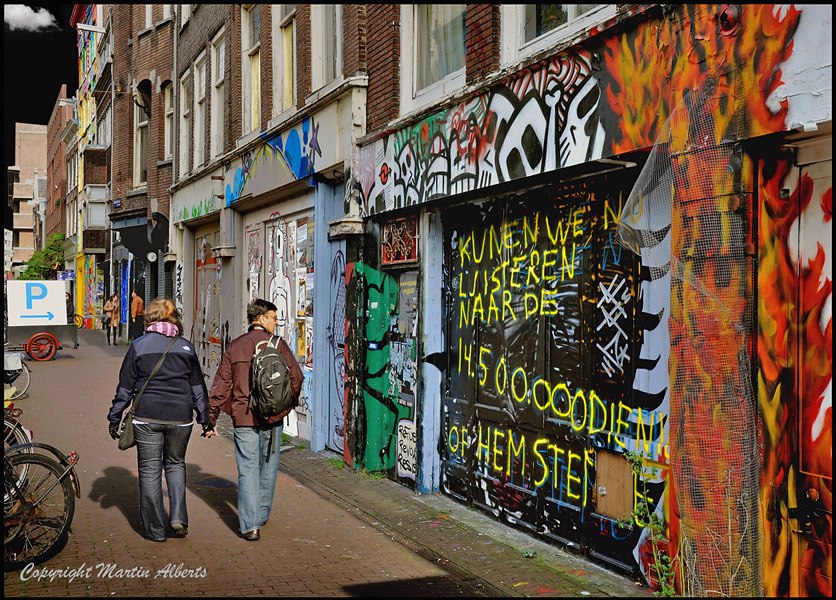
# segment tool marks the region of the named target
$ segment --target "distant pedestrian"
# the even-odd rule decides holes
[[[113,345],[118,345],[117,340],[118,330],[117,330],[120,320],[120,302],[117,294],[113,294],[104,305],[103,309],[105,325],[104,324],[107,334],[107,339],[108,345],[111,345],[111,331],[113,335]]]
[[[143,327],[142,327],[144,311],[144,302],[134,289],[132,292],[131,311],[131,324],[129,329],[132,339],[135,339],[139,337],[143,334]]]
[[[184,537],[188,532],[185,455],[192,428],[193,412],[207,430],[209,410],[205,382],[193,345],[181,336],[182,326],[176,306],[168,298],[158,298],[151,302],[145,318],[146,334],[131,344],[123,361],[115,397],[108,415],[110,436],[119,439],[119,425],[123,413],[131,405],[134,395],[148,382],[135,410],[132,425],[136,439],[139,479],[140,514],[146,540],[166,541],[168,524],[176,537]],[[162,494],[162,472],[164,468],[168,491],[170,518],[166,518]],[[162,355],[164,359],[156,375],[148,379]]]
[[[276,325],[276,304],[257,298],[247,306],[247,316],[251,324],[247,332],[231,342],[224,352],[210,391],[210,429],[203,432],[207,438],[217,434],[215,425],[221,410],[233,417],[235,457],[239,472],[238,489],[239,536],[250,541],[260,540],[260,529],[268,520],[272,506],[279,464],[279,450],[270,447],[272,434],[281,438],[283,419],[292,409],[263,421],[249,409],[251,366],[256,344],[270,340]],[[280,340],[278,349],[289,367],[294,408],[297,404],[303,381],[303,374],[291,350],[284,340]]]
[[[71,295],[69,292],[65,292],[66,304],[66,308],[67,324],[75,324],[74,318],[75,316],[75,310]]]

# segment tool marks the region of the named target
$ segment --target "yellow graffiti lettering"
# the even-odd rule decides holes
[[[561,244],[565,244],[569,231],[569,224],[565,224],[561,221],[558,222],[553,235],[548,216],[546,216],[546,228],[549,239],[552,245],[557,245],[559,240]]]
[[[534,442],[534,455],[540,464],[543,470],[542,478],[534,482],[535,487],[540,487],[545,482],[548,477],[549,473],[548,465],[540,452],[539,447],[544,444],[548,444],[548,440],[544,439],[540,439]]]
[[[620,436],[622,425],[627,427],[629,431],[629,423],[621,420],[622,410],[626,409],[628,413],[631,412],[629,408],[624,405],[620,400],[618,406],[618,417],[616,421],[616,425],[615,440],[618,444],[625,448],[626,448],[626,444],[620,441]]]
[[[488,323],[494,322],[494,318],[498,323],[499,317],[499,312],[498,307],[496,303],[494,294],[489,295],[488,319]]]
[[[479,355],[479,365],[482,370],[482,376],[479,382],[480,386],[484,386],[484,385],[487,380],[488,370],[488,366],[484,363],[483,358],[484,353],[491,355],[492,353],[490,349],[480,346]]]
[[[504,289],[503,294],[503,320],[507,319],[505,315],[506,311],[506,307],[515,322],[517,320],[516,316],[511,306],[512,295],[510,291]]]
[[[505,386],[507,382],[507,368],[505,364],[505,359],[506,358],[502,357],[497,365],[495,373],[495,384],[497,392],[501,395],[505,393],[504,392]],[[500,387],[499,378],[499,373],[501,367],[502,368],[503,374],[502,384]]]
[[[472,242],[472,231],[469,236],[465,236],[463,245],[459,252],[460,256],[460,266],[464,268],[465,262],[465,257],[468,257],[468,263],[472,262],[472,258],[469,253],[468,249],[468,245]]]
[[[510,271],[511,275],[510,276],[510,286],[517,289],[522,287],[520,283],[517,280],[517,276],[522,269],[516,265],[523,262],[528,258],[525,256],[520,257],[515,257],[512,259],[514,264]]]
[[[581,455],[570,452],[568,453],[567,470],[566,487],[567,497],[574,499],[579,499],[581,498],[580,494],[572,493],[572,481],[579,483],[583,482],[579,477],[572,475],[572,464],[573,460],[582,458]]]
[[[524,216],[523,222],[524,238],[524,244],[526,247],[530,244],[535,244],[538,238],[539,220],[539,212],[536,212],[534,219],[534,227],[533,231],[528,224],[528,217]],[[529,233],[530,235],[530,242],[529,239]]]
[[[555,249],[548,250],[545,250],[543,255],[542,276],[543,281],[553,281],[557,279],[556,271],[553,267],[557,261],[557,257],[559,254],[559,250]],[[551,271],[553,275],[546,275],[546,271],[547,267],[552,267]],[[549,254],[556,256],[553,260],[549,260]]]
[[[514,398],[519,404],[526,400],[528,384],[527,379],[527,375],[522,367],[518,367],[512,374],[512,393]],[[515,384],[518,372],[522,374],[524,386],[523,389],[523,393],[521,397],[517,395],[517,387]]]
[[[488,427],[487,434],[487,442],[483,443],[482,438],[482,427],[480,423],[479,428],[478,439],[477,454],[478,460],[482,460],[481,459],[482,450],[484,447],[486,459],[490,457],[490,427]]]
[[[484,312],[483,303],[481,295],[476,295],[474,301],[473,306],[473,310],[471,314],[471,326],[475,323],[477,311],[480,317],[480,322],[484,322]]]
[[[459,435],[458,431],[458,427],[454,426],[450,430],[448,434],[448,447],[454,456],[458,452],[460,443]],[[453,448],[452,437],[454,432],[456,435],[456,444]]]
[[[576,246],[573,242],[572,247],[572,256],[571,261],[567,261],[566,246],[562,247],[562,263],[561,282],[566,278],[566,272],[569,272],[568,278],[570,279],[574,278],[575,266],[575,254]]]
[[[546,380],[538,376],[534,382],[532,386],[532,395],[534,399],[534,403],[536,407],[540,410],[544,410],[548,408],[550,395],[549,384]],[[538,402],[537,391],[538,385],[545,386],[546,390],[546,403],[542,405]]]
[[[589,400],[589,415],[590,421],[589,434],[590,436],[602,431],[606,428],[607,422],[607,408],[604,403],[594,391],[591,390]],[[603,424],[600,429],[595,429],[595,422],[596,406],[600,406],[603,410],[604,419]]]
[[[584,209],[582,208],[574,211],[573,214],[573,235],[576,237],[581,236],[584,230],[583,226],[583,218]]]
[[[506,471],[506,475],[510,477],[511,471],[511,462],[513,458],[520,457],[522,466],[521,475],[524,479],[525,473],[525,435],[520,435],[520,445],[516,446],[514,442],[514,436],[509,428],[507,436],[509,440],[509,451],[507,455],[508,457]]]
[[[537,315],[539,308],[539,304],[538,297],[534,294],[530,293],[526,293],[524,297],[525,311],[525,316],[527,319],[532,315]],[[533,300],[533,308],[529,308],[531,303],[530,304],[529,300]]]
[[[553,296],[557,296],[558,292],[545,289],[547,288],[542,288],[540,298],[540,314],[544,316],[555,316],[558,312],[558,305],[557,301],[548,299],[545,297],[548,295]],[[555,307],[551,310],[546,310],[546,304],[551,304]]]
[[[497,438],[501,436],[503,438],[505,437],[505,433],[496,428],[495,427],[493,435],[493,468],[498,471],[502,472],[503,470],[501,466],[497,464],[497,456],[502,456],[503,452],[497,443]]]
[[[526,280],[526,287],[530,286],[532,277],[535,279],[535,283],[539,284],[541,280],[537,274],[536,266],[540,261],[540,255],[537,250],[533,250],[530,255],[530,261],[528,270],[528,274]]]

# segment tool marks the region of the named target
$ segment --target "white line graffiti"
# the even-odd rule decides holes
[[[603,354],[603,359],[601,365],[611,378],[617,369],[623,373],[624,363],[630,360],[628,353],[629,347],[627,335],[619,324],[619,320],[628,316],[624,306],[630,302],[629,286],[622,291],[627,279],[620,279],[616,273],[608,287],[603,282],[598,284],[602,295],[597,305],[603,315],[603,319],[598,325],[596,330],[599,331],[606,326],[609,330],[615,330],[611,341],[604,346],[596,344],[598,348]],[[623,336],[624,344],[620,343]],[[621,292],[620,298],[616,295]],[[611,309],[607,306],[611,304]]]

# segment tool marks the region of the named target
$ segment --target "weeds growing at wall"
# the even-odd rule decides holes
[[[643,460],[640,455],[632,452],[627,452],[624,456],[630,463],[635,476],[635,480],[641,487],[641,492],[633,510],[628,517],[617,520],[619,526],[632,528],[635,524],[640,524],[647,528],[649,541],[651,549],[651,562],[648,569],[656,573],[659,583],[659,589],[654,591],[654,595],[664,597],[679,597],[675,585],[675,575],[679,560],[679,555],[672,560],[667,552],[661,548],[662,541],[667,539],[665,535],[665,523],[664,518],[658,515],[647,500],[648,492],[642,472]]]

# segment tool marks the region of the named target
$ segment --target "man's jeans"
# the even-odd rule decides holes
[[[137,446],[140,496],[140,514],[145,534],[148,539],[159,541],[165,540],[167,536],[167,525],[177,523],[187,526],[185,453],[193,426],[185,426],[154,424],[133,424]],[[169,499],[170,521],[166,517],[162,493],[162,471],[164,467]]]
[[[276,443],[275,452],[271,453],[270,441],[273,428],[245,427],[234,427],[235,457],[239,472],[238,483],[238,504],[240,533],[246,533],[259,528],[270,516],[276,484],[283,427],[281,423],[275,427]]]

